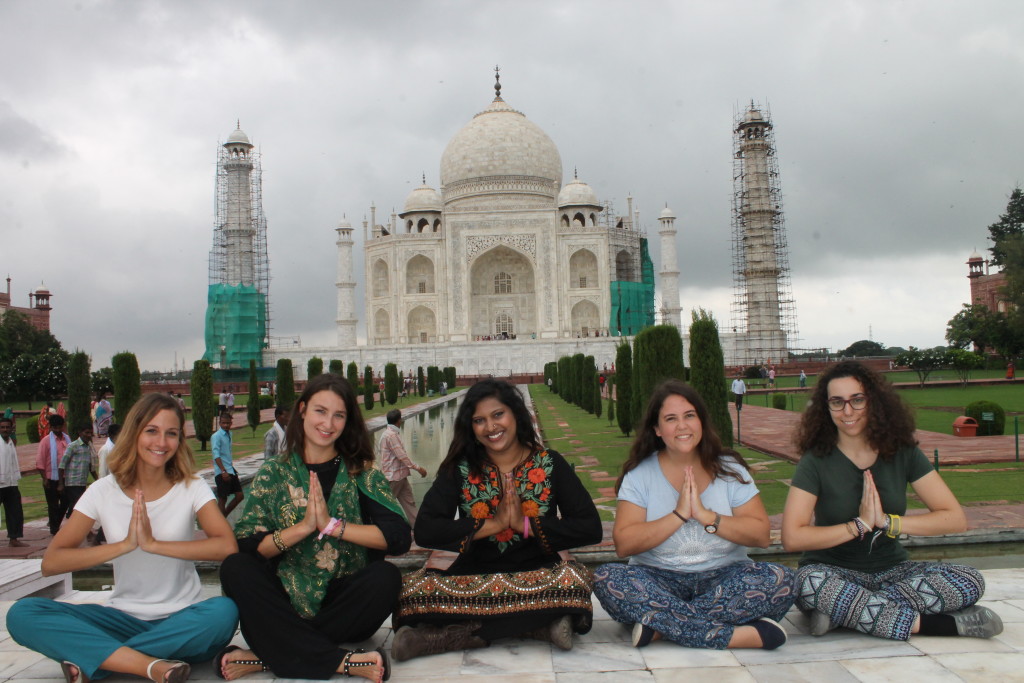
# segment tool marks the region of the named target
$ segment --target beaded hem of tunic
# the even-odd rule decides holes
[[[412,618],[435,615],[460,616],[476,619],[551,610],[570,610],[591,613],[592,574],[584,565],[574,561],[563,561],[552,567],[520,572],[465,575],[445,575],[422,569],[405,577],[400,595],[397,616],[400,622]]]
[[[367,565],[367,548],[328,536],[318,539],[314,532],[281,554],[276,571],[292,605],[301,616],[308,618],[317,615],[331,579],[345,577]],[[297,452],[287,456],[266,460],[257,473],[250,488],[245,511],[235,528],[236,537],[242,538],[261,532],[271,532],[292,526],[304,517],[308,501],[310,471]],[[328,513],[333,517],[363,523],[359,499],[359,491],[398,514],[403,514],[383,474],[372,467],[351,478],[345,466],[341,466],[327,502]]]

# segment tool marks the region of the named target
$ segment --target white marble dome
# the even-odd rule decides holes
[[[239,128],[231,133],[226,142],[226,144],[240,144],[251,145],[250,141],[245,133]]]
[[[670,218],[675,220],[676,216],[672,210],[667,206],[662,210],[660,214],[660,218]]]
[[[442,156],[440,172],[442,186],[469,180],[499,176],[514,176],[539,178],[551,181],[556,189],[561,184],[562,168],[560,156],[556,146],[543,130],[497,96],[489,107],[478,114],[450,140]]]
[[[436,189],[430,187],[424,182],[421,186],[413,190],[406,199],[403,211],[401,215],[414,212],[441,212],[443,207],[441,196]]]
[[[558,196],[558,205],[560,208],[570,206],[585,206],[600,207],[597,197],[593,189],[586,183],[575,177],[571,182],[565,185],[560,192]]]

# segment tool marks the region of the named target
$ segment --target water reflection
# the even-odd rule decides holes
[[[414,462],[427,469],[427,478],[421,478],[418,473],[412,472],[409,479],[418,506],[433,482],[436,473],[446,454],[453,436],[455,415],[462,398],[461,393],[458,398],[403,420],[401,428],[401,437],[407,451]]]

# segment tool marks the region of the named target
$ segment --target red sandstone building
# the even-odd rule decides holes
[[[985,305],[990,311],[1006,313],[1009,309],[1010,304],[1001,290],[1006,284],[1005,275],[1001,272],[989,273],[989,262],[984,259],[975,251],[968,259],[971,300],[971,305]]]
[[[0,318],[9,311],[15,311],[25,316],[32,325],[39,330],[50,331],[50,315],[51,307],[49,302],[51,295],[50,291],[42,284],[34,291],[29,293],[29,307],[23,307],[11,306],[11,278],[8,276],[6,293],[0,292]]]

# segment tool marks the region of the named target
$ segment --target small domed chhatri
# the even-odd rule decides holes
[[[561,208],[572,206],[593,207],[601,208],[601,206],[593,189],[586,183],[574,176],[574,179],[563,187],[558,196],[558,206]]]
[[[442,209],[442,200],[440,195],[437,190],[427,185],[425,178],[423,184],[411,192],[406,199],[403,211],[400,215],[402,218],[406,213],[419,212],[440,212]]]
[[[252,146],[250,141],[246,134],[240,129],[240,122],[237,128],[229,136],[225,144],[242,144]]]

